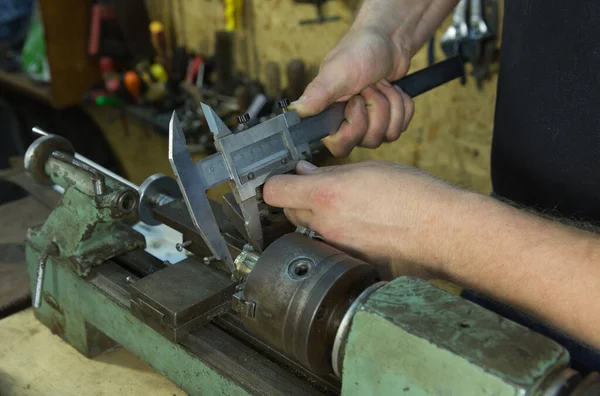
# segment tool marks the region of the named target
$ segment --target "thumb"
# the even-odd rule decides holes
[[[292,103],[292,108],[298,112],[301,117],[310,116],[321,112],[334,102],[352,95],[359,93],[362,87],[357,86],[357,80],[354,75],[356,73],[353,68],[347,66],[352,64],[351,60],[342,55],[338,55],[323,65],[316,78],[308,85],[300,99]]]

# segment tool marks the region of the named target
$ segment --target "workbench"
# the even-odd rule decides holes
[[[0,396],[23,395],[59,395],[63,396],[74,395],[111,395],[182,396],[187,394],[128,351],[119,348],[103,353],[92,359],[88,359],[66,343],[35,318],[31,308],[0,320]]]

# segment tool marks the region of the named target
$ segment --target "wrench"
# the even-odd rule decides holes
[[[483,16],[482,5],[482,0],[470,0],[470,19],[469,23],[471,39],[475,40],[479,40],[485,37],[488,33],[488,27],[484,20]]]
[[[447,56],[454,56],[458,54],[459,45],[469,34],[467,23],[467,17],[466,12],[467,0],[460,0],[455,9],[453,15],[452,24],[443,35],[441,39],[441,44],[443,49]]]

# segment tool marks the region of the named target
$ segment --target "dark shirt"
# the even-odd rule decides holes
[[[495,194],[519,203],[559,215],[600,222],[600,0],[505,0],[505,9],[494,133],[492,149],[492,181]]]
[[[551,214],[600,224],[600,0],[505,0],[505,7],[500,66],[491,163],[493,188],[496,195]],[[592,348],[536,321],[525,314],[506,306],[467,292],[465,296],[554,339],[569,349],[574,367],[584,372],[600,369],[600,353]]]

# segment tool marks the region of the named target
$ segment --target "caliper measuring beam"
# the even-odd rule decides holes
[[[169,128],[169,159],[175,174],[192,221],[216,260],[224,260],[230,270],[235,268],[225,240],[220,231],[205,191],[226,182],[230,182],[232,192],[239,207],[248,239],[256,251],[263,252],[263,235],[259,205],[262,200],[260,188],[269,176],[288,172],[294,169],[298,161],[311,159],[311,145],[337,131],[344,120],[345,102],[336,103],[321,113],[301,120],[295,111],[286,109],[289,102],[280,104],[283,112],[273,118],[240,132],[233,133],[209,106],[202,104],[204,115],[215,140],[215,146],[218,152],[197,162],[193,161],[187,148],[185,138],[177,116],[173,113]],[[464,75],[464,68],[461,60],[456,56],[419,71],[392,83],[413,97]]]

